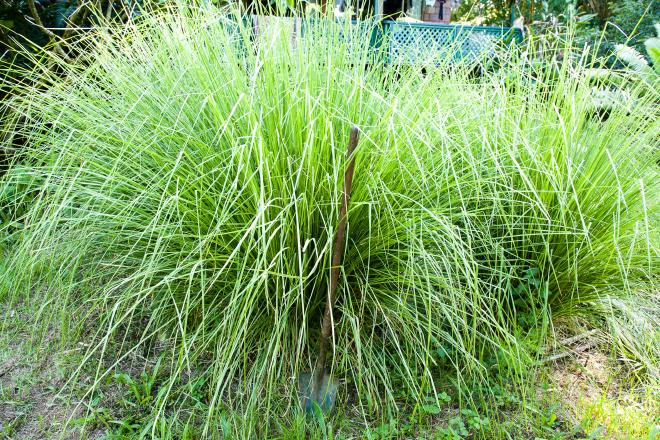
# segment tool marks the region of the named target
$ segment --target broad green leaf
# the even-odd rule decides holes
[[[650,38],[645,41],[645,45],[647,53],[656,72],[660,75],[660,38]]]

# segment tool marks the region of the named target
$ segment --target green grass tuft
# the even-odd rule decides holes
[[[246,414],[288,414],[296,410],[296,376],[313,365],[323,302],[326,296],[349,129],[355,124],[361,129],[336,318],[333,374],[342,379],[341,406],[350,401],[365,415],[399,410],[403,404],[425,406],[449,374],[461,392],[458,401],[470,400],[469,384],[485,380],[494,364],[521,382],[534,355],[518,344],[520,334],[532,329],[548,331],[552,316],[597,313],[604,297],[621,297],[654,284],[651,275],[658,272],[658,133],[660,118],[651,96],[632,84],[632,111],[613,108],[606,119],[594,116],[586,70],[579,57],[567,56],[546,69],[530,70],[523,53],[504,54],[503,67],[480,78],[473,75],[479,60],[427,69],[420,66],[376,65],[368,48],[371,24],[356,28],[344,23],[316,23],[325,31],[292,36],[290,28],[275,26],[255,39],[250,27],[214,9],[144,15],[124,28],[99,29],[78,44],[88,54],[73,65],[49,59],[58,69],[35,68],[24,83],[14,85],[12,136],[27,140],[1,184],[24,189],[4,203],[5,212],[14,212],[4,226],[11,253],[0,274],[13,282],[0,284],[0,297],[9,302],[39,300],[43,322],[59,324],[62,339],[83,337],[91,343],[86,359],[99,359],[95,382],[110,376],[122,357],[145,347],[164,346],[173,360],[159,368],[168,372],[155,397],[153,431],[167,412],[186,401],[187,377],[198,374],[211,378],[205,387],[205,430],[216,428],[227,408],[240,408]],[[274,422],[246,418],[243,436],[264,435]],[[108,347],[118,343],[120,356]]]

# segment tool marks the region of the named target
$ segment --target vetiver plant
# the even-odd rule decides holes
[[[553,315],[594,314],[604,297],[622,297],[651,286],[658,269],[658,168],[648,155],[657,155],[658,109],[648,95],[639,93],[632,112],[614,109],[606,121],[592,117],[589,85],[580,62],[568,56],[557,62],[550,81],[541,74],[532,82],[514,53],[501,73],[474,79],[472,65],[417,66],[382,64],[369,47],[372,26],[315,21],[301,34],[276,24],[255,38],[251,26],[231,12],[208,8],[146,14],[126,27],[98,29],[80,44],[88,55],[71,64],[51,55],[58,68],[23,72],[31,81],[15,85],[13,133],[28,142],[2,181],[5,186],[28,182],[29,210],[5,228],[15,244],[3,269],[0,296],[5,301],[39,301],[44,324],[58,324],[62,339],[83,337],[91,344],[86,359],[100,358],[95,381],[100,383],[127,354],[157,342],[173,355],[158,371],[169,371],[155,398],[153,426],[193,394],[184,391],[188,376],[206,376],[203,431],[212,436],[229,408],[246,416],[234,433],[247,437],[265,436],[282,415],[296,412],[298,372],[311,369],[328,281],[350,126],[359,126],[360,135],[334,329],[333,375],[341,379],[340,401],[350,401],[364,414],[398,410],[402,402],[423,405],[449,375],[461,391],[461,402],[471,396],[467,384],[485,380],[493,356],[521,379],[529,356],[516,337],[531,328],[548,328]],[[19,195],[10,204],[25,206]]]

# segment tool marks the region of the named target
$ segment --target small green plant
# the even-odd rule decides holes
[[[462,417],[457,416],[451,418],[448,422],[448,426],[440,428],[437,432],[439,439],[444,440],[462,440],[468,438],[469,432],[466,426]]]
[[[421,407],[422,413],[429,415],[435,415],[439,414],[444,406],[451,402],[451,398],[446,392],[442,392],[434,396],[429,396],[425,397],[425,403]]]
[[[461,415],[465,418],[468,428],[469,429],[476,432],[482,432],[486,430],[490,427],[490,422],[488,418],[480,416],[476,411],[466,408],[461,410]]]
[[[118,383],[127,386],[131,393],[131,399],[125,399],[124,402],[130,406],[143,407],[149,403],[154,399],[154,388],[159,370],[160,365],[162,358],[160,358],[150,372],[143,371],[138,379],[134,379],[126,373],[119,372],[114,375],[114,380]]]
[[[540,428],[546,431],[553,431],[557,427],[559,423],[556,411],[556,407],[552,407],[539,414],[539,424]]]

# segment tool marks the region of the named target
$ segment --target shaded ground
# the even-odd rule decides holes
[[[46,349],[37,350],[29,345],[30,335],[25,333],[19,324],[20,316],[15,316],[16,323],[15,332],[9,332],[0,339],[0,438],[31,439],[49,438],[62,431],[63,424],[71,413],[67,409],[68,405],[57,394],[66,381],[63,372],[55,362],[54,351],[50,352]],[[69,438],[75,438],[75,434],[71,432]],[[44,343],[44,347],[53,346]]]

